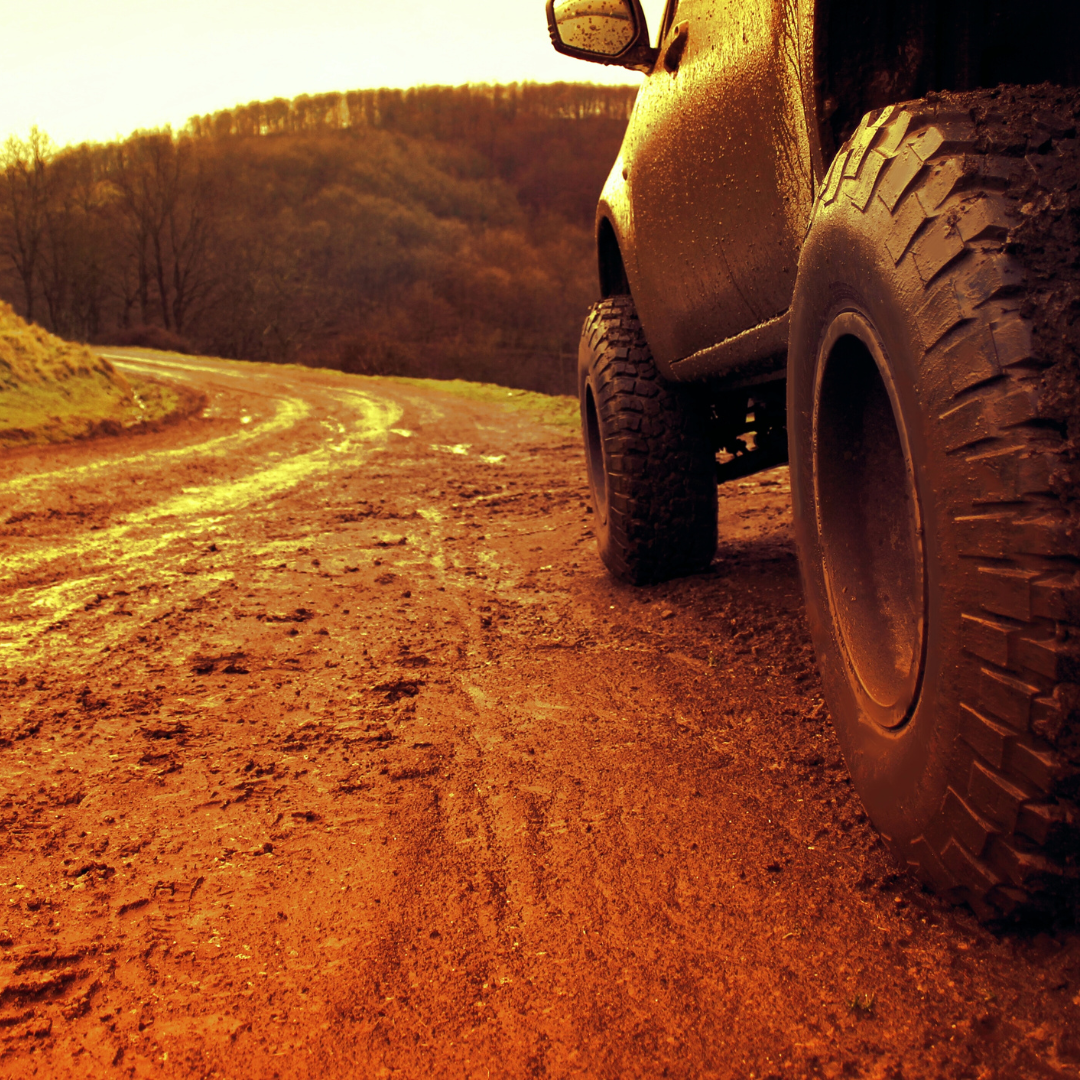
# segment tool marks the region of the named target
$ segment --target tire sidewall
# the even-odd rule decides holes
[[[789,341],[788,405],[793,515],[809,621],[825,690],[840,744],[854,783],[872,820],[887,837],[905,845],[922,834],[939,812],[948,783],[949,763],[957,727],[956,710],[942,706],[956,697],[952,689],[958,658],[945,653],[957,635],[944,632],[959,621],[959,610],[954,611],[955,582],[946,582],[950,565],[958,571],[947,547],[949,532],[941,480],[946,466],[927,416],[920,367],[924,352],[917,319],[922,284],[908,280],[892,263],[881,240],[888,223],[872,212],[858,216],[841,203],[818,214],[801,255]],[[835,316],[847,310],[859,314],[873,327],[880,341],[912,467],[916,495],[921,509],[926,595],[925,657],[918,698],[908,721],[889,731],[866,717],[850,678],[845,649],[830,611],[818,525],[813,444],[815,391],[821,344]]]

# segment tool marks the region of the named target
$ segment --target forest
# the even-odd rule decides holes
[[[190,119],[183,130],[140,131],[119,142],[56,148],[42,131],[9,140],[0,151],[0,293],[21,315],[68,339],[101,344],[141,344],[226,357],[331,367],[357,373],[458,377],[552,392],[574,392],[573,371],[581,320],[598,293],[591,231],[597,196],[617,151],[637,90],[584,84],[514,84],[357,91],[261,102]]]

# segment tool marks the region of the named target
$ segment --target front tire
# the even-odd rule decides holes
[[[633,584],[644,584],[706,570],[715,554],[717,542],[717,489],[715,455],[710,441],[708,408],[703,396],[689,387],[664,382],[658,373],[631,297],[624,295],[606,299],[593,306],[584,324],[579,351],[579,396],[589,482],[601,558],[613,576]]]
[[[1077,765],[1046,738],[1045,715],[1069,727],[1061,696],[1077,663],[1077,546],[1050,481],[1061,436],[1040,399],[1043,362],[1033,350],[1025,269],[1006,244],[1022,214],[1009,192],[1008,161],[982,156],[986,136],[974,122],[982,97],[973,93],[966,109],[918,101],[867,116],[829,170],[800,259],[789,342],[788,405],[795,525],[808,615],[830,710],[852,778],[871,818],[901,863],[987,920],[1030,908],[1056,906],[1075,870]],[[1058,732],[1057,745],[1073,745],[1075,732]]]

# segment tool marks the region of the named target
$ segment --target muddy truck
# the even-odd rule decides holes
[[[548,0],[552,44],[563,54],[645,72],[621,150],[600,197],[595,224],[601,298],[585,320],[579,355],[579,397],[600,554],[613,575],[637,585],[706,569],[716,552],[718,484],[789,461],[796,538],[808,617],[827,702],[853,783],[879,833],[902,866],[988,921],[1074,905],[1080,780],[1080,394],[1080,142],[1080,5],[1007,0],[669,0],[654,48],[639,0]]]

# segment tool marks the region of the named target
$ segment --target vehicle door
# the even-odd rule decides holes
[[[655,355],[669,364],[786,312],[791,300],[799,246],[812,198],[806,119],[800,92],[803,83],[797,51],[798,30],[795,0],[670,0],[662,26],[658,61],[642,86],[624,150],[627,183],[633,207],[637,280],[632,282],[636,303]]]

